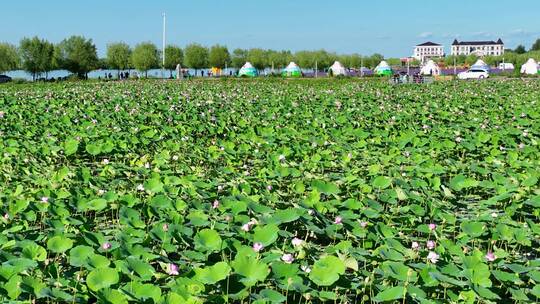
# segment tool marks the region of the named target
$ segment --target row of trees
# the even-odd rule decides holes
[[[294,61],[304,68],[313,68],[323,69],[328,67],[336,60],[340,60],[346,67],[375,67],[384,57],[379,54],[364,57],[358,54],[340,55],[323,50],[313,51],[300,51],[295,53],[285,50],[279,51],[256,48],[250,49],[234,49],[231,54],[227,47],[222,45],[215,45],[209,48],[195,43],[187,45],[184,49],[174,45],[167,46],[165,50],[165,63],[161,61],[162,55],[154,43],[146,42],[141,43],[132,48],[122,41],[107,45],[106,58],[98,58],[96,46],[92,41],[81,36],[72,36],[55,45],[49,41],[35,37],[22,39],[18,47],[5,43],[0,43],[0,72],[22,69],[33,75],[33,79],[42,76],[46,77],[49,72],[58,69],[65,69],[81,78],[86,78],[89,71],[97,69],[113,69],[119,71],[134,68],[145,73],[150,69],[163,67],[171,72],[179,65],[197,70],[212,67],[222,68],[230,67],[239,68],[248,61],[252,63],[254,67],[260,70],[267,68],[284,68],[289,62]]]
[[[223,68],[228,67],[240,68],[247,61],[251,62],[255,68],[262,70],[266,68],[284,68],[289,62],[294,61],[303,68],[322,69],[329,67],[334,61],[338,60],[347,67],[354,68],[362,67],[374,68],[384,57],[378,53],[370,56],[362,56],[358,54],[341,55],[323,50],[293,52],[285,50],[279,51],[256,48],[250,49],[234,49],[231,54],[226,46],[216,45],[209,48],[196,43],[187,45],[184,49],[173,45],[167,46],[165,50],[165,61],[163,66],[161,61],[162,55],[154,43],[146,42],[141,43],[132,48],[127,44],[122,42],[112,43],[107,46],[106,58],[98,59],[96,46],[92,41],[81,36],[71,36],[56,45],[38,37],[22,39],[18,47],[5,43],[0,43],[0,72],[12,70],[21,68],[32,74],[34,79],[53,70],[60,69],[68,70],[80,78],[86,78],[88,72],[97,69],[114,69],[118,71],[134,68],[147,74],[147,70],[164,67],[169,70],[171,75],[177,64],[196,70],[211,67]],[[507,50],[504,56],[487,56],[482,59],[492,66],[504,61],[520,65],[530,57],[540,60],[540,38],[532,46],[528,52],[521,52],[526,49],[520,45],[515,51]],[[447,66],[458,65],[471,65],[478,59],[475,55],[469,56],[449,56],[440,59],[439,63]],[[402,65],[400,59],[395,58],[388,59],[389,65]],[[418,61],[411,64],[418,65]]]

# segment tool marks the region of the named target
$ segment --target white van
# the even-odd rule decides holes
[[[504,70],[514,70],[514,65],[511,63],[500,63],[498,67],[499,69]]]

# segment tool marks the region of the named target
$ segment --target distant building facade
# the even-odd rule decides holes
[[[487,56],[500,56],[504,54],[504,43],[500,38],[496,41],[461,41],[461,42],[456,39],[453,41],[451,49],[451,55],[465,55],[467,56],[472,54],[480,57]]]
[[[426,42],[415,46],[414,51],[413,57],[418,60],[422,62],[424,62],[432,58],[438,58],[443,57],[445,56],[443,46],[439,44],[431,42]]]

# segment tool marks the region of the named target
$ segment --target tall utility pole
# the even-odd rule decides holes
[[[162,68],[161,75],[162,79],[164,78],[164,74],[165,58],[166,37],[166,15],[163,11],[162,15],[163,19],[163,28],[162,47]]]

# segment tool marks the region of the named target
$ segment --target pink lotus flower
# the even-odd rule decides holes
[[[104,243],[103,243],[101,247],[102,247],[103,250],[108,250],[112,247],[111,243],[107,242],[106,242]]]
[[[418,242],[414,241],[413,243],[412,241],[411,247],[414,251],[415,250],[419,249],[420,246]]]
[[[462,138],[458,136],[458,137],[455,138],[455,140],[458,144],[459,143],[462,141]]]
[[[304,242],[303,240],[296,237],[294,238],[293,238],[291,242],[294,247],[296,247],[301,246]]]
[[[271,191],[273,189],[272,185],[267,185],[267,187],[266,187],[268,191]]]
[[[436,224],[432,223],[431,222],[428,226],[428,227],[431,231],[435,230],[436,226]]]
[[[45,197],[41,197],[41,202],[43,203],[47,203],[49,200],[49,198],[44,196]]]
[[[108,159],[104,159],[103,158],[102,163],[105,165],[109,164],[109,160]]]
[[[145,190],[143,185],[141,184],[140,183],[137,187],[137,190],[140,191],[144,191]]]
[[[283,254],[281,258],[281,260],[288,264],[292,263],[294,260],[294,258],[292,254]]]
[[[165,225],[164,223],[162,227],[163,231],[167,232],[168,230],[169,232],[169,226],[166,222]]]
[[[368,224],[369,223],[365,221],[361,221],[360,224],[360,225],[362,228],[366,228]]]
[[[428,254],[427,258],[431,263],[435,264],[439,260],[440,256],[436,253],[432,251],[431,250]]]
[[[166,273],[173,276],[179,275],[179,270],[178,266],[172,263],[169,263],[167,266]]]
[[[496,256],[495,255],[492,251],[488,251],[486,255],[485,256],[486,260],[490,262],[492,262],[496,260]]]
[[[212,208],[214,209],[218,208],[220,203],[219,204],[219,200],[214,200],[213,205],[212,203]]]
[[[254,251],[257,252],[261,251],[264,247],[262,243],[257,242],[255,243],[254,243],[252,248],[253,248]]]
[[[247,232],[249,231],[251,226],[250,223],[245,223],[247,224],[243,224],[241,228],[242,230]]]
[[[342,224],[342,217],[340,216],[336,216],[334,222],[334,224],[338,224],[336,225]]]
[[[279,161],[285,161],[286,158],[285,155],[281,154],[280,156],[279,154]]]
[[[434,241],[430,240],[428,241],[427,242],[426,247],[431,250],[435,248],[436,244]]]
[[[4,118],[5,112],[1,111],[0,112],[0,118]]]
[[[4,217],[5,220],[8,220],[9,218],[9,214],[7,213],[5,213],[3,217]]]

